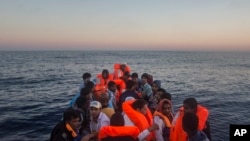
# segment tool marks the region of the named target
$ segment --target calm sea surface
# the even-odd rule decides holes
[[[45,141],[49,139],[50,133],[55,124],[61,119],[63,110],[67,108],[69,101],[75,94],[81,81],[81,77],[84,72],[91,72],[92,76],[100,72],[105,68],[112,70],[114,63],[123,63],[125,62],[131,66],[132,72],[136,72],[140,75],[145,72],[152,74],[154,78],[162,81],[162,87],[172,94],[175,112],[181,106],[184,99],[190,97],[195,97],[197,101],[208,108],[210,112],[209,120],[211,125],[211,133],[213,141],[225,141],[229,140],[229,124],[250,124],[250,53],[224,53],[202,52],[176,52],[126,51],[122,52],[116,51],[39,51],[29,52],[0,52],[0,141],[22,140],[29,141]]]

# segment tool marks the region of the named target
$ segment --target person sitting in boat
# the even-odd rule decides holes
[[[148,100],[148,106],[152,113],[153,114],[157,107],[158,99],[157,101],[156,94],[158,89],[161,88],[161,81],[159,80],[155,80],[152,85],[152,90],[153,94],[151,94]]]
[[[141,98],[139,96],[135,91],[136,83],[134,81],[130,80],[129,79],[126,83],[126,91],[122,93],[120,97],[117,106],[118,104],[118,111],[122,111],[122,104],[125,100],[127,97],[134,97],[132,98],[137,99]]]
[[[92,81],[89,81],[87,82],[85,87],[81,89],[81,91],[75,95],[69,103],[69,105],[70,107],[74,105],[77,98],[81,96],[85,96],[83,97],[88,96],[89,96],[89,97],[92,101],[93,98],[94,84]]]
[[[81,89],[85,87],[88,81],[89,82],[91,79],[91,74],[87,72],[83,74],[82,77],[83,80],[82,81],[80,84],[79,89],[80,92],[81,90]]]
[[[103,69],[102,73],[101,74],[97,74],[96,79],[96,86],[105,86],[107,89],[108,83],[109,81],[113,80],[113,74],[110,74],[108,70],[107,69]]]
[[[114,77],[112,78],[117,79],[123,76],[125,72],[126,72],[130,73],[131,69],[130,68],[127,64],[121,64],[118,63],[114,64],[114,74],[113,72]]]
[[[182,120],[182,125],[183,129],[186,133],[188,137],[188,141],[209,141],[209,140],[204,132],[203,132],[199,130],[198,129],[198,125],[199,121],[197,120],[199,120],[197,115],[193,113],[185,113]]]
[[[117,101],[119,100],[118,97],[118,93],[116,83],[113,81],[109,81],[108,85],[108,89],[107,92],[110,98],[109,101],[109,107],[113,108],[116,112],[117,109]]]
[[[139,128],[140,132],[139,136],[138,134],[138,139],[141,141],[148,140],[152,140],[154,139],[154,135],[153,133],[154,131],[159,129],[159,126],[153,122],[152,114],[151,113],[147,106],[147,102],[146,101],[142,99],[137,99],[139,100],[131,99],[133,100],[128,100],[123,103],[122,106],[123,111],[124,115],[125,126],[136,126]],[[130,99],[132,98],[130,97],[129,97]]]
[[[135,126],[124,126],[125,122],[123,116],[120,112],[117,112],[113,114],[110,120],[110,126],[105,126],[102,128],[101,129],[98,136],[99,141],[138,141],[138,137],[140,132],[139,128]]]
[[[80,111],[76,110],[71,107],[64,112],[63,117],[63,121],[60,121],[53,129],[51,133],[50,140],[51,141],[80,141],[81,138],[79,134],[80,125],[81,117]]]
[[[187,113],[192,113],[197,115],[198,117],[199,122],[198,125],[198,130],[200,130],[204,132],[211,141],[210,130],[210,126],[208,120],[209,113],[208,109],[204,107],[199,104],[197,104],[197,102],[195,98],[188,98],[183,101],[183,105],[176,114],[174,118],[172,123],[172,127],[170,133],[170,140],[173,141],[186,140],[187,136],[187,135],[183,129],[182,126],[182,122],[183,116]]]
[[[136,88],[135,89],[137,93],[141,93],[141,81],[138,76],[138,73],[135,72],[131,74],[131,80],[133,80],[136,84]]]
[[[156,137],[156,141],[169,141],[170,131],[172,120],[173,120],[172,105],[171,101],[168,100],[168,99],[165,99],[161,100],[157,109],[154,113],[154,122],[158,124],[159,126],[159,130],[156,130],[155,133]]]
[[[90,99],[86,97],[81,96],[79,97],[78,97],[74,106],[73,105],[73,109],[78,110],[81,112],[81,127],[79,133],[82,136],[84,136],[90,133],[90,112],[89,108],[90,104]]]
[[[145,100],[148,102],[149,98],[153,93],[152,91],[152,87],[148,84],[148,74],[147,73],[143,73],[141,77],[142,83],[142,96],[144,99]]]
[[[102,106],[100,102],[98,101],[92,101],[90,104],[90,115],[91,113],[90,129],[91,133],[83,137],[81,141],[87,141],[91,140],[96,141],[98,137],[98,133],[101,128],[105,126],[109,126],[110,124],[110,120],[102,111],[101,113]]]
[[[105,92],[103,93],[99,96],[99,102],[101,103],[102,107],[102,112],[106,114],[110,119],[111,117],[115,112],[113,107],[109,107],[109,104],[110,98],[108,94],[108,93]],[[111,104],[112,106],[112,103]]]
[[[163,99],[167,99],[171,101],[172,101],[172,98],[170,97],[172,97],[170,93],[169,93],[163,88],[159,88],[156,93],[155,96],[157,100],[157,104]]]

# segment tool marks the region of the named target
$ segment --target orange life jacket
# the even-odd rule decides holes
[[[116,83],[117,87],[118,85],[120,89],[118,90],[117,88],[118,94],[116,96],[116,101],[118,102],[121,95],[126,89],[126,82],[125,84],[124,80],[120,79],[115,79],[117,80],[112,80]]]
[[[162,120],[163,118],[163,120],[165,124],[165,126],[170,128],[171,127],[171,123],[169,119],[164,115],[161,113],[157,111],[155,111],[154,114],[154,116],[159,116]]]
[[[129,66],[127,65],[126,64],[125,71],[124,72],[120,69],[120,65],[122,64],[117,63],[115,64],[114,65],[114,72],[113,76],[114,74],[114,79],[118,79],[119,78],[124,75],[123,74],[126,70],[127,71],[130,73],[131,70]]]
[[[148,107],[147,110],[146,116],[141,113],[137,111],[132,108],[132,105],[135,100],[128,100],[130,101],[126,101],[122,104],[122,108],[124,112],[125,113],[126,113],[129,118],[135,125],[136,126],[138,127],[140,131],[142,131],[148,128],[153,125],[153,120],[151,112]],[[154,136],[152,132],[147,138],[148,141],[152,140]]]
[[[98,100],[100,95],[108,90],[107,89],[105,86],[97,85],[96,85],[94,89],[94,96],[96,100]]]
[[[109,74],[109,77],[105,80],[102,76],[102,74],[98,74],[96,77],[96,85],[103,86],[105,86],[107,89],[108,85],[108,82],[112,80],[113,80],[113,74]]]
[[[98,140],[100,140],[109,136],[111,137],[124,136],[130,136],[134,138],[135,139],[137,138],[140,132],[140,130],[135,126],[105,126],[101,128],[98,135]]]
[[[184,110],[182,106],[179,111],[179,116],[177,112],[177,115],[178,117],[173,120],[177,120],[175,121],[173,121],[172,127],[170,131],[170,141],[186,141],[187,137],[187,135],[185,131],[183,130],[182,125],[182,119],[184,114]],[[200,105],[199,104],[197,108],[197,112],[196,114],[198,117],[199,121],[198,126],[198,130],[202,130],[206,127],[206,123],[209,113],[209,111],[204,107]]]

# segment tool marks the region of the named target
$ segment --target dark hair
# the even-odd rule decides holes
[[[80,96],[85,97],[85,96],[90,94],[90,89],[87,87],[85,87],[81,89]]]
[[[128,80],[126,83],[126,89],[130,89],[137,84],[132,80]]]
[[[84,80],[91,77],[91,74],[87,72],[88,73],[84,73],[82,76],[83,80]]]
[[[147,73],[143,73],[141,76],[142,79],[143,77],[147,79],[148,79],[148,74]]]
[[[82,117],[80,115],[80,111],[76,110],[71,107],[67,109],[66,110],[63,114],[63,120],[64,122],[69,121],[71,120],[80,117],[78,118]]]
[[[198,116],[196,114],[192,113],[185,113],[182,120],[182,126],[185,132],[192,133],[196,132],[198,129],[198,121],[199,123]]]
[[[194,98],[188,98],[184,100],[183,103],[183,104],[187,104],[191,109],[197,109],[197,104],[198,106],[196,99]]]
[[[142,99],[137,99],[139,100],[134,101],[132,104],[133,109],[138,109],[136,108],[142,109],[145,104],[146,106],[147,102],[146,101]]]
[[[129,77],[130,77],[130,75],[129,71],[125,71],[123,75]]]
[[[108,88],[112,87],[113,86],[117,84],[113,81],[109,81],[108,84]]]
[[[103,69],[102,72],[102,74],[105,73],[109,74],[109,71],[107,69]]]
[[[171,101],[171,94],[165,91],[161,96],[161,99],[167,99]]]
[[[138,74],[135,72],[133,73],[132,73],[131,77],[134,78],[138,78]]]
[[[87,99],[84,97],[81,96],[77,98],[75,103],[78,108],[83,109],[87,102]]]
[[[89,81],[87,82],[85,87],[89,88],[90,90],[94,88],[95,84],[91,81]]]
[[[123,116],[120,112],[116,112],[111,116],[110,121],[110,125],[113,126],[124,126],[125,122]]]
[[[159,88],[157,91],[161,92],[166,93],[166,90],[163,88]]]

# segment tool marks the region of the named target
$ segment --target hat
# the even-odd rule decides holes
[[[90,107],[93,107],[99,109],[102,107],[101,103],[98,101],[93,101],[90,103]]]

